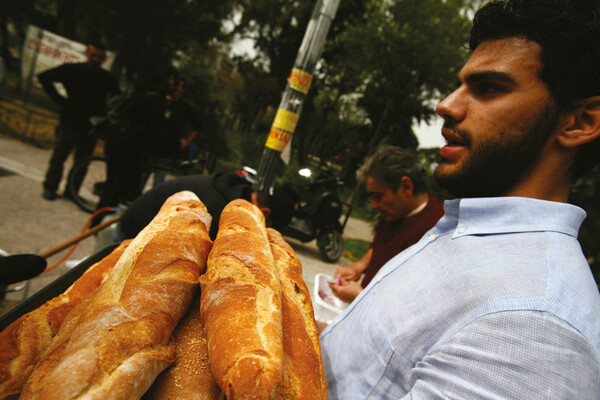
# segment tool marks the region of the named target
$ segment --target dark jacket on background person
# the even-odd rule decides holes
[[[199,115],[192,106],[183,99],[176,101],[168,101],[163,99],[164,115],[161,126],[157,126],[150,144],[150,150],[154,156],[175,159],[182,157],[181,142],[181,138],[186,136],[194,131],[199,132],[202,130],[202,122]],[[197,141],[201,140],[198,137]]]
[[[105,142],[105,154],[107,161],[107,179],[105,187],[96,209],[108,207],[115,207],[122,203],[134,202],[142,193],[142,177],[148,166],[149,143],[163,121],[164,107],[163,96],[154,92],[135,93],[129,113],[130,127],[121,138]],[[103,214],[99,214],[92,223],[92,227],[100,222]]]
[[[116,79],[110,72],[100,68],[96,70],[91,69],[86,63],[62,64],[55,68],[44,71],[37,76],[40,83],[50,98],[57,104],[62,107],[60,114],[60,123],[75,129],[89,130],[91,126],[89,119],[92,115],[97,115],[103,111],[106,105],[107,96],[113,95],[120,92]],[[67,98],[64,97],[55,89],[54,82],[62,83],[67,93]]]
[[[134,238],[154,217],[158,212],[166,199],[175,193],[185,190],[193,191],[204,204],[213,218],[210,230],[210,236],[214,241],[218,228],[219,218],[223,209],[230,201],[240,198],[250,201],[251,195],[251,184],[245,179],[232,173],[218,173],[214,175],[192,175],[166,181],[145,193],[129,206],[121,218],[119,231],[126,238]]]
[[[62,107],[60,114],[59,125],[56,130],[56,142],[43,185],[46,193],[45,197],[50,200],[54,198],[62,177],[64,164],[70,153],[75,149],[74,158],[76,162],[83,158],[92,155],[97,139],[90,131],[91,129],[90,117],[101,114],[105,109],[108,96],[118,94],[120,90],[115,79],[111,73],[100,68],[95,69],[90,67],[87,63],[78,63],[74,64],[65,64],[38,74],[39,81],[50,98],[57,104]],[[62,96],[55,87],[53,83],[60,83],[64,86],[67,96]]]

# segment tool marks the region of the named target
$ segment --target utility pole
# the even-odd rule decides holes
[[[283,163],[288,164],[291,154],[291,141],[305,100],[312,82],[314,70],[320,56],[330,27],[339,6],[340,0],[318,0],[306,30],[285,90],[268,136],[258,170],[253,190],[258,196],[259,203],[261,203],[261,196],[274,182],[278,172]]]

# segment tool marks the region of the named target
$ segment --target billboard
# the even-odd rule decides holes
[[[77,63],[86,61],[85,51],[87,47],[87,44],[80,43],[39,28],[33,25],[29,25],[23,48],[21,69],[23,81],[29,85],[33,84],[39,87],[39,84],[34,77],[41,72],[65,63]],[[107,58],[102,67],[109,71],[115,58],[115,53],[107,50]]]

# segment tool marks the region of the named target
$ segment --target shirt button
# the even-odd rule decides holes
[[[431,241],[435,240],[437,237],[437,235],[432,233],[432,234],[429,235],[428,240]]]
[[[466,232],[467,230],[467,228],[463,227],[461,227],[457,229],[457,232],[460,234],[462,234]]]

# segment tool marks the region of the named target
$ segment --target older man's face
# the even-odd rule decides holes
[[[379,182],[371,177],[366,178],[366,189],[371,198],[371,208],[378,210],[382,219],[388,222],[392,222],[402,220],[411,211],[407,196],[412,195],[412,193],[408,194],[401,186],[395,192],[388,186]]]

